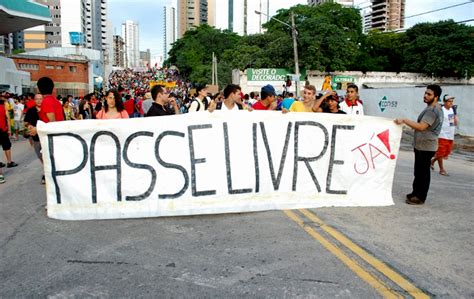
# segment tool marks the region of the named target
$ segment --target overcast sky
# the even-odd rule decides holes
[[[152,56],[152,60],[155,62],[157,57],[162,55],[163,49],[163,7],[166,5],[172,5],[176,7],[176,0],[108,0],[108,15],[115,29],[114,34],[121,35],[121,23],[127,20],[132,20],[139,23],[140,35],[140,50],[150,49]],[[474,0],[406,0],[406,27],[408,28],[419,22],[435,22],[441,20],[452,19],[456,21],[462,21],[470,19],[474,19]],[[275,14],[278,9],[290,7],[299,4],[307,4],[307,0],[270,0],[270,15]],[[455,7],[415,17],[409,17],[416,14],[467,2],[469,3]],[[357,0],[354,2],[362,7],[367,7],[371,0]],[[262,6],[266,7],[266,0],[262,0]],[[228,0],[216,0],[217,3]],[[466,24],[474,25],[472,21]]]

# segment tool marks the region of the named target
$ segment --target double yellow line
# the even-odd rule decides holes
[[[411,296],[415,298],[430,298],[430,297],[385,264],[351,241],[341,233],[327,225],[313,213],[305,209],[301,209],[298,211],[322,230],[359,257],[372,267],[398,286]],[[370,285],[380,294],[386,298],[403,298],[405,297],[392,288],[380,279],[368,271],[355,260],[347,255],[343,250],[329,240],[325,238],[312,227],[307,225],[295,212],[285,209],[284,213],[302,228],[311,236],[318,241],[328,250],[350,268],[353,272]]]

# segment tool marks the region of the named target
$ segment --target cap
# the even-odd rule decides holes
[[[273,86],[269,84],[264,86],[261,89],[261,94],[264,94],[276,96],[276,92]]]
[[[448,95],[450,94],[446,94],[445,96],[444,94],[443,101],[448,101],[450,99],[455,99],[455,97],[453,96]]]

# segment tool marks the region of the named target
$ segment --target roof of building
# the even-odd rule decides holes
[[[50,12],[47,6],[28,0],[0,0],[0,34],[5,34],[14,32],[40,25],[48,23],[52,21]]]
[[[11,58],[16,59],[21,59],[42,60],[49,61],[66,62],[87,63],[89,60],[83,57],[55,57],[41,56],[27,55],[21,54],[23,55],[12,55]]]

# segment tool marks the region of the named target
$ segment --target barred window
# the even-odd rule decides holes
[[[27,70],[38,70],[40,65],[36,64],[20,63],[19,65],[20,69]]]

